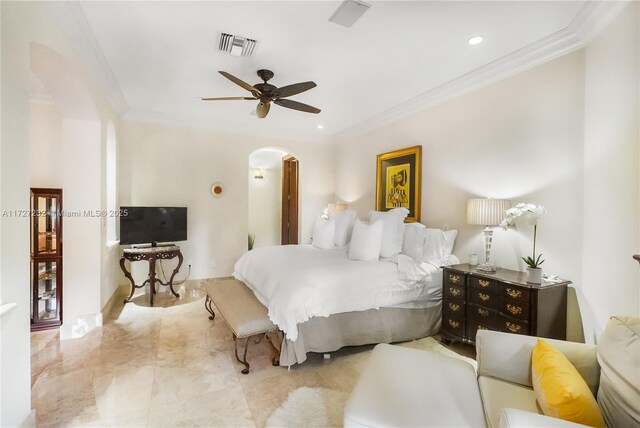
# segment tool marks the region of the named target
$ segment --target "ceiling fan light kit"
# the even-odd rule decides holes
[[[265,118],[270,110],[271,102],[283,107],[296,110],[315,114],[320,113],[321,110],[315,107],[285,98],[307,91],[317,86],[313,81],[302,82],[278,88],[267,82],[275,75],[272,71],[265,69],[261,69],[256,72],[260,78],[264,82],[253,85],[247,83],[225,71],[219,71],[220,74],[251,93],[252,97],[229,97],[201,98],[201,100],[206,101],[235,100],[259,100],[256,110],[256,114],[258,118]]]

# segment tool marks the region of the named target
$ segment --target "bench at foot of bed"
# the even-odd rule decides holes
[[[249,342],[254,336],[259,343],[262,334],[273,345],[274,353],[272,360],[273,366],[278,365],[279,357],[279,344],[274,343],[267,333],[277,332],[277,326],[271,322],[267,314],[267,308],[259,302],[252,291],[241,282],[236,280],[211,281],[205,288],[207,295],[205,301],[205,308],[210,314],[209,319],[213,321],[216,315],[211,305],[215,305],[219,313],[233,332],[236,359],[245,367],[240,373],[249,374],[250,366],[246,359]],[[238,354],[238,343],[240,339],[245,339],[244,350],[242,360]]]

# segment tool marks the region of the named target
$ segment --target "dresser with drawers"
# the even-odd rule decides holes
[[[565,340],[566,336],[567,290],[568,282],[535,284],[527,283],[527,273],[503,269],[493,273],[482,272],[467,264],[444,267],[443,284],[443,310],[441,335],[444,340],[465,342],[475,344],[476,331],[484,329]]]

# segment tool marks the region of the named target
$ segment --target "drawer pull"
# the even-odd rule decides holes
[[[517,306],[515,305],[507,304],[507,306],[506,306],[508,311],[515,315],[523,313],[522,312],[522,307]]]
[[[509,296],[513,298],[518,298],[522,296],[522,291],[518,290],[510,289],[512,288],[507,288],[506,291]]]
[[[450,286],[449,290],[452,296],[457,296],[461,294],[461,290],[451,287]]]
[[[458,328],[460,325],[460,323],[456,321],[454,321],[450,319],[449,318],[448,322],[450,326],[454,328]]]
[[[520,331],[521,330],[521,326],[510,322],[506,322],[506,325],[507,327],[510,331],[515,333]]]
[[[449,275],[449,281],[453,283],[458,284],[460,280],[460,276],[456,275]]]
[[[460,310],[460,306],[459,304],[449,303],[449,306],[452,311],[457,312]]]
[[[482,293],[478,293],[479,298],[484,302],[489,301],[490,299],[490,295],[488,294]]]
[[[479,308],[478,309],[478,314],[484,317],[485,317],[489,316],[489,311],[485,309]]]
[[[483,287],[488,287],[490,284],[491,283],[487,280],[479,280],[479,285]]]

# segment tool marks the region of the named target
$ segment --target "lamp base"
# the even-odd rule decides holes
[[[476,270],[484,272],[492,273],[495,272],[500,269],[500,267],[487,264],[481,264],[476,267]]]

